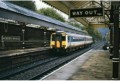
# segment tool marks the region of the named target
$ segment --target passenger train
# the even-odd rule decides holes
[[[86,35],[82,35],[73,33],[69,33],[62,31],[58,31],[56,32],[51,34],[50,43],[50,45],[52,52],[62,52],[63,53],[73,51],[77,49],[82,48],[86,46],[91,45],[93,42],[93,40],[91,36]]]

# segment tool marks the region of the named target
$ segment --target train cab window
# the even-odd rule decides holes
[[[55,40],[56,35],[52,35],[52,41],[56,41]]]
[[[62,41],[65,41],[65,36],[62,36]]]
[[[61,40],[61,36],[59,35],[52,35],[52,41],[60,41]]]
[[[60,41],[61,40],[61,36],[60,35],[56,35],[56,41]]]

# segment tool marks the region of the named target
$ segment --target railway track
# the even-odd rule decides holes
[[[32,63],[36,63],[38,61],[46,59],[52,57],[48,54],[49,52],[48,53],[49,49],[48,51],[43,50],[43,51],[30,52],[30,53],[23,54],[12,56],[8,56],[0,58],[0,78],[6,77],[6,76],[10,75],[15,74],[19,71],[22,71],[18,69],[21,68],[23,68],[21,69],[28,67],[28,66],[31,67],[28,65],[32,65]],[[5,75],[2,73],[7,73]]]
[[[79,50],[81,51],[76,51],[69,55],[56,57],[52,57],[48,59],[43,59],[45,60],[35,62],[33,63],[18,67],[18,68],[4,72],[0,73],[1,76],[0,77],[1,80],[36,80],[41,78],[48,73],[49,73],[63,65],[73,59],[77,57],[91,49],[98,49],[102,47],[103,43],[97,43],[99,44],[95,44],[90,47],[89,47],[85,49]]]
[[[42,51],[33,52],[29,53],[16,55],[10,56],[0,57],[0,72],[5,70],[13,68],[18,67],[22,65],[30,63],[36,61],[44,59],[48,57],[50,57],[48,53],[49,52],[44,50]]]

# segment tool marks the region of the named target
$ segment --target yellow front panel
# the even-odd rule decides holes
[[[55,45],[55,41],[53,41],[52,40],[51,45]]]
[[[62,45],[66,45],[66,41],[62,41]]]
[[[60,41],[56,41],[56,45],[57,43],[56,47],[59,48],[60,48]]]

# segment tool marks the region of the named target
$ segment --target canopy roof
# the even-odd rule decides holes
[[[93,0],[95,1],[75,1],[77,0],[73,1],[65,1],[61,0],[60,2],[60,0],[56,1],[52,1],[46,0],[45,1],[43,0],[44,2],[54,7],[68,15],[69,15],[69,10],[75,8],[79,9],[80,8],[90,8],[103,7],[105,11],[106,10],[110,10],[110,4],[111,4],[110,0],[106,1],[108,0],[103,1],[99,0],[101,1],[96,0],[98,1]],[[76,20],[86,26],[87,26],[92,23],[103,23],[108,22],[109,18],[108,17],[110,16],[105,14],[103,17],[88,17],[84,18],[86,17],[78,18],[80,17],[74,19]]]

